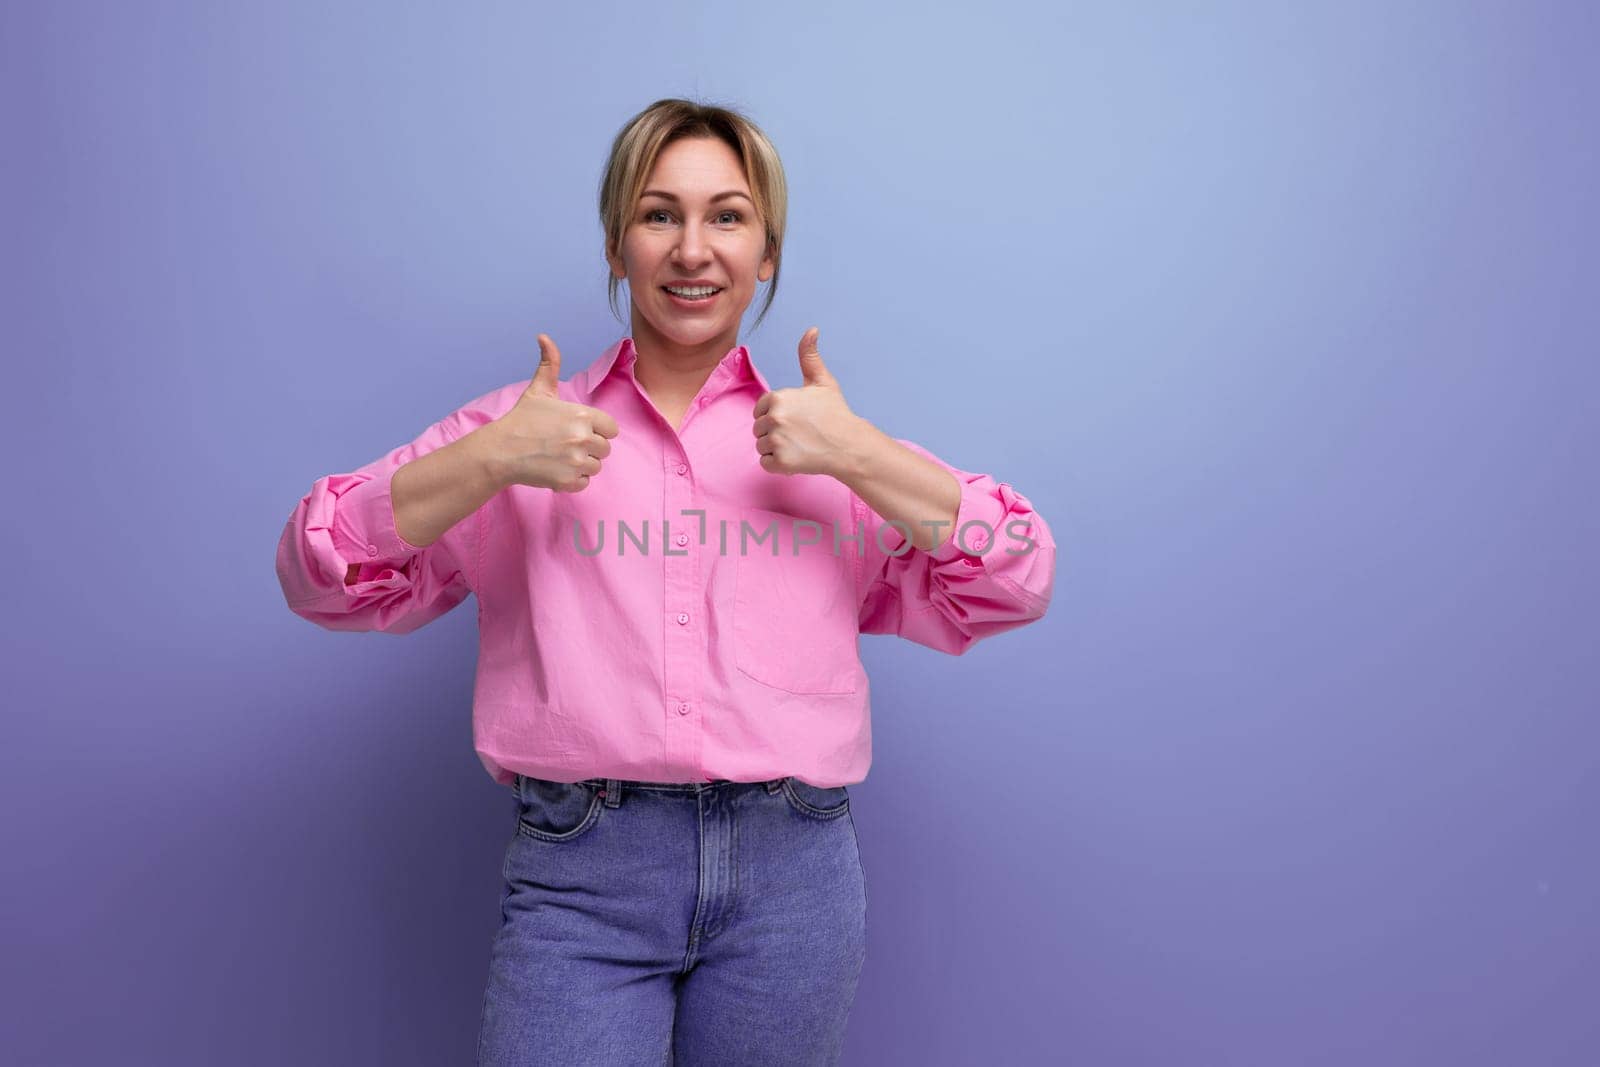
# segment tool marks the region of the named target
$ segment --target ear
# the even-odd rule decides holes
[[[775,251],[770,239],[767,244],[767,249],[758,268],[757,278],[758,282],[766,282],[770,280],[775,270]]]
[[[627,276],[626,266],[620,254],[613,252],[608,245],[605,255],[606,260],[610,268],[611,274],[619,280],[625,280]]]

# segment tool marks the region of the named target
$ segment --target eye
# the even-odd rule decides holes
[[[728,208],[716,216],[718,220],[731,219],[732,224],[736,224],[743,221],[743,215],[738,211]],[[643,218],[646,223],[655,223],[657,215],[671,217],[667,210],[658,208],[646,211]]]

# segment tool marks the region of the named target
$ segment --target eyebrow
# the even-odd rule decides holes
[[[749,196],[741,191],[735,190],[729,190],[718,193],[710,198],[710,202],[714,203],[725,199],[737,197],[751,200]],[[660,190],[647,190],[640,194],[641,198],[653,196],[669,200],[677,203],[680,199],[673,193]]]

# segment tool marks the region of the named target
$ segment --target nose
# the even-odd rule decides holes
[[[699,228],[694,225],[686,225],[682,230],[682,236],[675,250],[675,259],[689,271],[709,261],[710,246],[700,233]]]

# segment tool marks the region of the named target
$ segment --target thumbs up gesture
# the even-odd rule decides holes
[[[502,487],[518,484],[546,488],[559,492],[577,492],[585,489],[610,451],[610,440],[619,434],[616,420],[600,409],[561,400],[558,395],[560,352],[552,339],[540,333],[541,360],[525,391],[510,410],[483,429],[492,431],[495,459],[493,467]]]
[[[851,411],[838,384],[824,364],[817,346],[818,329],[814,326],[803,335],[799,345],[799,360],[804,384],[799,387],[772,390],[762,395],[753,409],[753,431],[762,469],[777,474],[821,473],[839,477],[849,454],[859,441],[866,422]]]

